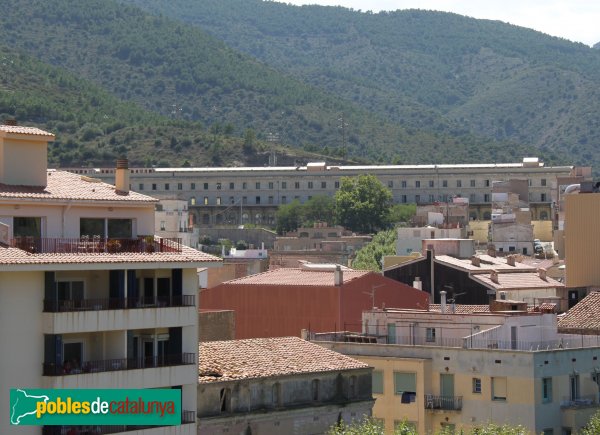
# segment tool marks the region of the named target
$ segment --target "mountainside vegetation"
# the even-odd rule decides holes
[[[160,116],[162,121],[176,128],[154,138],[153,121],[140,120],[139,128],[152,130],[146,135],[117,135],[120,149],[110,142],[105,150],[117,153],[146,154],[146,159],[174,165],[188,164],[247,164],[252,158],[251,150],[244,151],[239,144],[249,130],[259,143],[274,138],[279,142],[309,152],[340,159],[350,158],[356,161],[398,163],[462,162],[517,160],[535,150],[525,143],[513,144],[500,140],[481,138],[466,131],[429,128],[389,119],[370,110],[355,99],[287,75],[251,56],[232,49],[200,28],[160,15],[152,15],[136,7],[113,1],[90,0],[85,2],[73,0],[0,0],[4,10],[0,17],[0,35],[4,44],[20,55],[25,55],[63,70],[121,102],[132,103],[147,116]],[[60,162],[72,164],[79,158],[76,154],[61,153]],[[39,86],[39,98],[44,99],[44,76],[30,79]],[[544,157],[549,163],[563,161],[557,152]],[[436,122],[434,118],[423,117],[422,125]],[[134,127],[134,122],[124,118],[124,125]],[[80,158],[81,165],[87,163],[86,158]],[[203,135],[216,140],[205,140]]]
[[[235,48],[248,54],[282,72],[352,102],[393,123],[431,133],[456,135],[469,134],[531,147],[547,162],[557,162],[600,165],[595,146],[600,142],[600,52],[584,45],[497,21],[472,19],[454,14],[416,10],[376,13],[355,11],[341,7],[297,6],[258,0],[122,0],[136,4],[155,14],[163,14],[200,27]],[[510,159],[510,154],[492,152],[486,160]]]

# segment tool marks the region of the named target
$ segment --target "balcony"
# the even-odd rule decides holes
[[[85,361],[78,367],[73,367],[69,365],[58,365],[54,363],[43,363],[43,376],[66,376],[117,371],[141,369],[189,365],[196,365],[197,362],[195,353],[183,353],[181,354],[158,356],[130,359],[126,358],[94,361]]]
[[[562,399],[560,404],[562,409],[575,409],[582,408],[599,407],[600,405],[597,395],[591,395],[587,396],[582,396],[575,399],[567,396]]]
[[[44,426],[42,430],[42,435],[70,435],[74,433],[80,435],[88,434],[99,435],[103,435],[119,433],[131,431],[137,431],[147,429],[159,428],[162,426],[145,426],[123,425],[104,425],[100,426]],[[196,412],[192,411],[182,411],[181,424],[191,424],[195,423]]]
[[[195,307],[195,295],[180,295],[162,298],[163,297],[122,298],[114,298],[70,300],[61,300],[45,299],[43,305],[43,311],[47,313],[77,312],[82,311],[96,311],[113,310],[176,307]]]
[[[107,238],[94,237],[70,238],[49,238],[17,237],[10,240],[10,246],[35,254],[74,254],[107,253],[113,254],[118,253],[181,253],[181,238],[156,238],[152,236],[143,236],[136,238]]]
[[[434,410],[456,411],[460,411],[462,408],[462,396],[443,396],[425,395],[425,409]]]

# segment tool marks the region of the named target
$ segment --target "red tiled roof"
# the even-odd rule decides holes
[[[142,202],[153,203],[159,200],[136,192],[131,191],[127,194],[121,194],[116,192],[114,186],[109,184],[68,172],[53,170],[48,170],[47,183],[47,187],[39,186],[19,186],[0,184],[0,199],[25,199],[48,200],[70,200],[93,201]]]
[[[473,265],[471,259],[460,259],[447,255],[436,255],[435,260],[436,262],[456,267],[473,274],[478,273],[488,273],[493,270],[496,270],[504,272],[527,271],[534,271],[535,267],[522,263],[516,262],[514,266],[508,265],[506,258],[498,257],[492,257],[488,255],[479,255],[480,262],[480,266]]]
[[[477,305],[459,304],[454,305],[455,309],[454,314],[462,314],[485,313],[489,313],[490,311],[489,305]],[[429,304],[429,311],[437,312],[441,312],[441,304]],[[447,313],[452,313],[452,305],[447,303]]]
[[[199,343],[199,383],[217,382],[308,373],[336,371],[368,368],[368,365],[300,338],[296,337],[280,337],[276,338],[263,338],[239,340],[204,342]]]
[[[133,252],[111,253],[48,253],[32,254],[20,249],[9,247],[0,247],[0,266],[9,265],[31,265],[54,264],[77,264],[122,263],[152,263],[156,262],[167,263],[188,263],[211,262],[218,262],[223,261],[219,258],[183,245],[181,245],[181,252],[161,252],[147,253]]]
[[[564,264],[564,260],[561,260],[559,263],[555,264],[553,259],[540,259],[528,257],[524,257],[520,263],[528,265],[536,268],[537,269],[543,268],[547,270],[555,266],[559,266],[560,264]]]
[[[565,285],[549,277],[544,280],[540,278],[538,272],[522,272],[520,273],[498,273],[498,283],[492,281],[489,274],[480,274],[472,275],[471,278],[481,283],[487,287],[498,290],[512,289],[516,290],[521,289],[546,288],[561,288]]]
[[[305,270],[298,268],[281,268],[274,269],[261,273],[227,281],[223,284],[244,285],[276,285],[299,286],[334,286],[334,271]],[[373,272],[346,269],[348,270],[343,270],[343,284],[353,280],[361,277]]]
[[[574,333],[600,335],[600,292],[591,292],[574,306],[563,316],[558,320],[558,333]]]
[[[34,127],[18,126],[4,125],[0,125],[0,132],[3,132],[17,134],[24,134],[33,135],[46,136],[54,138],[54,134],[45,131]]]

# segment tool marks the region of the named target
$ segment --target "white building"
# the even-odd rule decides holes
[[[181,388],[183,418],[181,426],[151,429],[150,434],[195,434],[197,375],[197,268],[220,264],[218,259],[182,245],[179,241],[154,237],[154,198],[129,191],[129,172],[126,161],[118,161],[116,187],[86,176],[46,169],[47,144],[54,136],[37,128],[0,125],[0,341],[4,349],[0,356],[0,408],[8,412],[9,389],[14,388]],[[10,426],[8,418],[0,418],[0,434],[69,434],[72,428],[27,426],[17,429]],[[124,431],[124,427],[109,428],[113,433]],[[81,434],[90,428],[77,428]]]
[[[183,200],[173,200],[163,199],[155,207],[155,235],[167,238],[180,238],[184,245],[196,248],[198,247],[199,237],[198,232],[194,232],[192,226],[187,201]]]

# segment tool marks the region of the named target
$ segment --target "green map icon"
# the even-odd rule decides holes
[[[48,401],[49,397],[45,395],[36,395],[28,394],[24,389],[13,389],[10,393],[10,424],[15,425],[26,424],[26,420],[33,418],[31,417],[26,417],[35,415],[38,401]]]

